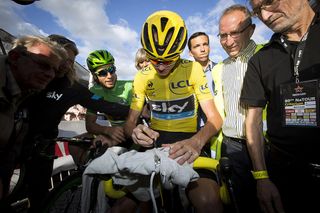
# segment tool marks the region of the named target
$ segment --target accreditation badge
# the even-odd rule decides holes
[[[310,127],[320,127],[319,112],[319,97],[320,89],[319,80],[310,80],[297,83],[293,83],[280,85],[280,93],[282,104],[282,120],[283,126],[287,126]]]

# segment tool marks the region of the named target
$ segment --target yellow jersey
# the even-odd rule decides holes
[[[164,77],[159,76],[154,68],[151,64],[138,72],[135,77],[133,87],[133,96],[131,104],[131,109],[141,111],[143,107],[146,99],[150,107],[151,115],[151,128],[155,130],[174,132],[197,132],[198,107],[200,101],[213,99],[204,73],[202,67],[198,62],[193,62],[188,60],[180,59],[178,63],[172,72],[168,76]]]

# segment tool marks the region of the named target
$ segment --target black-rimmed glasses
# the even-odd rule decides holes
[[[261,2],[258,6],[254,7],[252,12],[252,16],[260,17],[261,15],[261,11],[264,10],[268,11],[272,11],[278,7],[280,2],[280,0],[265,0]]]
[[[240,36],[246,29],[252,25],[252,22],[250,21],[246,22],[248,23],[243,29],[236,31],[228,33],[226,33],[220,34],[220,33],[216,36],[222,41],[223,41],[227,40],[228,36],[229,36],[235,39],[236,38],[240,37]]]

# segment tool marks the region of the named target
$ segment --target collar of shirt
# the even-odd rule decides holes
[[[210,60],[209,61],[209,62],[207,66],[204,70],[204,74],[205,73],[209,71],[211,72],[211,71],[216,64],[217,63],[215,63]]]
[[[241,51],[238,57],[237,58],[233,58],[229,57],[223,61],[225,62],[223,63],[228,63],[233,62],[237,60],[241,60],[244,59],[248,60],[254,53],[255,49],[257,45],[256,44],[253,40],[250,40],[249,43],[245,49]]]

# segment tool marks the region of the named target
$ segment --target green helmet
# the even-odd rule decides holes
[[[87,64],[88,68],[91,72],[95,72],[97,67],[98,67],[109,64],[114,64],[114,57],[106,50],[97,50],[92,52],[91,52],[87,58]]]

